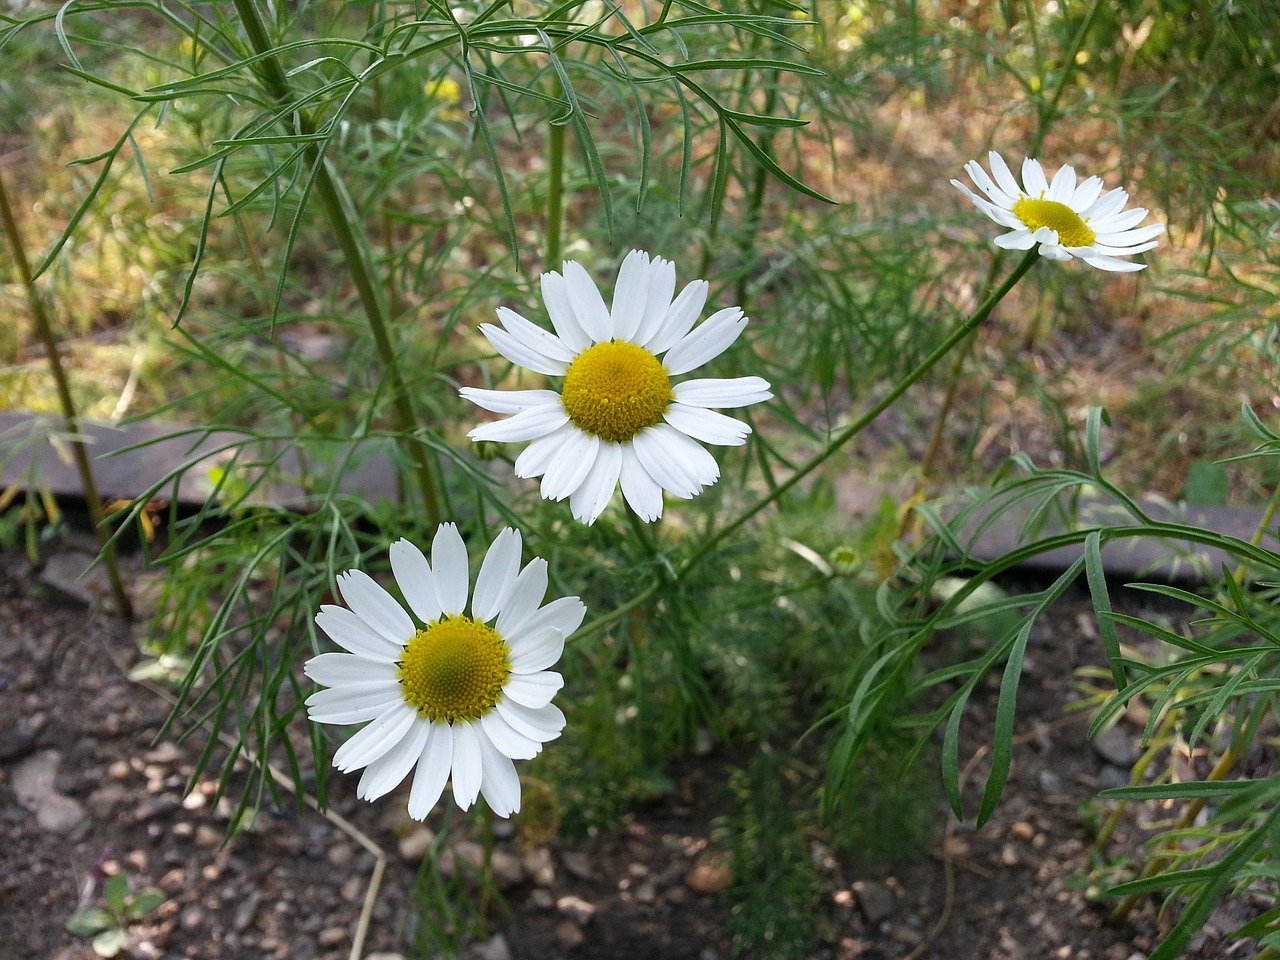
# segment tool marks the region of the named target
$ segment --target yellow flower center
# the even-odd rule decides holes
[[[561,393],[561,400],[570,419],[580,430],[612,442],[627,442],[647,428],[660,422],[672,399],[670,380],[660,361],[646,349],[625,341],[611,341],[596,344],[581,353],[568,367]]]
[[[1014,204],[1012,211],[1031,231],[1047,226],[1058,234],[1060,244],[1065,247],[1084,247],[1092,245],[1097,235],[1088,227],[1087,222],[1069,207],[1061,202],[1023,197]]]
[[[432,621],[410,639],[399,662],[398,676],[405,700],[422,718],[439,723],[477,720],[495,708],[511,670],[510,651],[497,631],[464,615]]]

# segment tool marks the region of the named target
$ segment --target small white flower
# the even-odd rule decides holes
[[[1118,272],[1143,270],[1146,265],[1116,258],[1132,256],[1159,245],[1153,238],[1165,231],[1163,223],[1137,228],[1149,213],[1144,207],[1123,211],[1129,195],[1120,188],[1102,193],[1103,181],[1094,175],[1078,183],[1073,167],[1063,165],[1049,183],[1038,160],[1028,158],[1023,161],[1021,188],[1003,159],[995,150],[988,155],[994,181],[976,160],[967,162],[964,169],[987,197],[980,197],[956,179],[949,182],[965,193],[982,213],[1011,231],[995,238],[995,245],[1008,249],[1026,250],[1038,243],[1040,255],[1060,262],[1076,258],[1099,269]]]
[[[361,799],[374,800],[398,786],[416,765],[407,808],[411,818],[425,819],[452,775],[454,799],[465,811],[481,793],[495,814],[505,817],[520,809],[520,784],[512,759],[530,759],[562,731],[566,717],[550,700],[564,683],[560,674],[546,670],[560,658],[565,638],[580,626],[586,608],[577,597],[560,598],[540,607],[548,582],[546,561],[536,557],[520,570],[521,536],[515,529],[503,529],[486,553],[466,615],[470,581],[467,549],[454,523],[441,524],[433,540],[431,564],[411,542],[401,539],[390,547],[391,566],[398,586],[421,627],[386,590],[359,569],[338,575],[338,587],[347,606],[323,605],[315,623],[346,652],[321,653],[304,664],[307,677],[324,687],[306,700],[311,721],[338,724],[370,722],[339,747],[332,764],[344,772],[365,768],[357,789]]]
[[[542,477],[541,496],[557,501],[568,497],[574,517],[590,525],[603,512],[619,483],[626,502],[646,522],[662,516],[662,491],[689,500],[720,477],[715,458],[695,441],[721,445],[742,445],[751,427],[709,408],[736,408],[771,398],[769,383],[761,378],[694,379],[672,384],[670,377],[690,372],[724,352],[746,327],[747,319],[737,306],[719,310],[694,329],[710,288],[706,280],[693,280],[673,299],[676,272],[672,262],[633,249],[622,262],[611,309],[581,264],[566,261],[563,274],[548,271],[541,276],[542,294],[555,335],[502,306],[497,311],[502,327],[486,324],[480,328],[495,350],[510,361],[542,375],[564,377],[561,389],[502,391],[464,387],[460,394],[488,411],[515,416],[475,428],[467,435],[475,441],[531,442],[516,460],[515,474],[523,478]]]

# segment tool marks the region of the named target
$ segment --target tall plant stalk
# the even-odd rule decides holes
[[[1048,99],[1042,101],[1038,110],[1037,129],[1028,145],[1027,156],[1035,158],[1059,112],[1059,103],[1075,71],[1076,60],[1099,9],[1100,0],[1093,0],[1062,62],[1062,69],[1053,93]],[[968,359],[972,352],[973,342],[968,342],[957,354],[949,372],[943,401],[934,421],[934,425],[919,472],[918,493],[928,487],[941,450],[946,424],[954,405],[960,381],[964,374]],[[1004,257],[1004,250],[999,250],[994,258],[986,282],[988,286],[992,283]]]
[[[342,186],[324,156],[322,148],[312,141],[305,148],[306,161],[315,171],[315,190],[348,267],[389,384],[399,443],[415,474],[429,526],[435,526],[443,520],[432,464],[409,438],[418,429],[419,421],[412,398],[403,379],[391,337],[389,316],[378,290],[374,272],[357,232],[355,211],[351,209]],[[290,100],[290,84],[276,57],[260,10],[254,0],[235,0],[235,6],[254,52],[263,57],[257,64],[259,75],[274,100],[282,106]],[[302,137],[315,134],[314,125],[304,113],[296,112],[292,114],[293,131]]]
[[[548,133],[547,208],[544,269],[550,270],[559,269],[562,255],[563,181],[565,130],[563,125],[551,124]]]
[[[70,435],[70,448],[108,577],[112,596],[119,614],[126,619],[133,619],[132,603],[123,583],[114,543],[107,528],[103,525],[104,511],[85,444],[80,433],[80,422],[52,323],[36,284],[7,194],[3,178],[0,174],[0,217],[20,280],[26,292],[34,324],[44,348],[55,385],[66,429]]]
[[[758,513],[781,498],[784,494],[819,467],[873,422],[912,386],[988,318],[996,306],[1034,265],[1039,256],[1038,245],[1026,252],[1022,259],[1001,285],[989,294],[985,301],[936,348],[865,413],[838,433],[822,451],[759,501],[706,539],[678,571],[682,576],[714,550],[717,546]]]

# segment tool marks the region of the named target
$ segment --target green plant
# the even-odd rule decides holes
[[[128,877],[122,873],[107,876],[102,886],[103,907],[90,906],[80,909],[67,921],[66,929],[77,936],[91,937],[93,950],[99,956],[106,958],[114,957],[128,949],[128,926],[154,913],[167,899],[164,894],[153,890],[130,892]]]

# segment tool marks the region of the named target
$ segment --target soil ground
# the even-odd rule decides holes
[[[312,810],[267,814],[224,844],[226,808],[212,800],[216,784],[202,780],[183,793],[200,744],[155,739],[169,704],[125,675],[138,656],[135,628],[49,593],[23,556],[0,554],[7,575],[0,583],[0,954],[16,960],[93,958],[88,940],[64,929],[77,907],[102,903],[102,881],[108,873],[125,872],[133,889],[157,888],[168,898],[153,914],[129,925],[128,956],[144,958],[266,957],[335,960],[348,956],[375,858],[329,819]],[[1099,658],[1087,597],[1074,596],[1041,625],[1033,640],[1019,701],[1018,740],[1011,782],[996,816],[981,829],[951,821],[939,842],[874,869],[838,861],[814,844],[828,892],[813,922],[812,958],[1141,960],[1158,941],[1158,916],[1149,904],[1122,925],[1110,926],[1084,890],[1090,859],[1086,811],[1100,789],[1126,780],[1133,731],[1099,744],[1085,741],[1086,716],[1062,709],[1075,698],[1075,670]],[[492,910],[488,930],[470,943],[464,955],[482,960],[606,960],[659,957],[669,960],[724,960],[736,954],[727,928],[733,883],[714,848],[715,816],[723,810],[726,757],[714,750],[677,774],[691,789],[634,813],[590,842],[518,850],[509,835],[499,835],[493,869],[509,910]],[[410,831],[395,802],[368,804],[354,798],[355,777],[332,779],[332,807],[386,851],[386,868],[365,944],[365,956],[414,956],[414,873],[432,834]],[[1256,907],[1231,900],[1213,915],[1189,957],[1251,956],[1254,944],[1223,938]],[[1130,817],[1107,848],[1111,858],[1134,851],[1142,836]],[[993,720],[993,689],[971,707],[975,746]],[[479,847],[460,842],[447,855],[460,862],[477,856]]]

